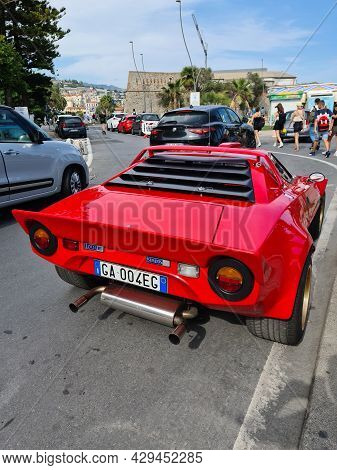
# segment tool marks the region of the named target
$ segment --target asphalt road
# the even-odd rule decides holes
[[[15,222],[8,209],[0,212],[1,273],[0,299],[0,448],[66,449],[75,448],[98,449],[166,449],[297,448],[300,444],[301,433],[320,339],[337,263],[335,211],[328,211],[326,227],[315,256],[315,284],[313,304],[306,337],[300,346],[291,348],[260,340],[250,335],[243,324],[231,315],[217,315],[193,325],[179,347],[171,345],[167,338],[168,330],[163,326],[107,309],[97,300],[93,300],[77,314],[71,313],[67,305],[82,292],[62,282],[57,276],[52,266],[32,254],[27,237]],[[95,154],[91,183],[97,184],[124,167],[148,141],[137,136],[110,134],[104,138],[96,127],[89,132]],[[319,154],[316,161],[308,156],[308,145],[303,143],[300,155],[277,155],[293,173],[306,174],[319,170],[329,177],[327,200],[329,205],[335,191],[337,180],[337,157],[326,161]],[[40,201],[22,206],[37,211],[52,201]],[[295,154],[290,143],[280,151],[287,154]],[[271,137],[264,137],[264,144],[270,145]]]

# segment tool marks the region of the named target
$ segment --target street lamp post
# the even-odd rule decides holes
[[[146,112],[146,96],[144,80],[143,80],[139,71],[137,65],[135,57],[134,48],[134,42],[132,41],[130,41],[131,48],[132,52],[133,60],[140,82],[142,83],[143,93],[144,112]]]
[[[194,86],[194,90],[196,93],[197,89],[197,86],[194,68],[191,56],[187,43],[185,35],[182,17],[182,0],[176,0],[176,4],[177,2],[179,4],[180,22],[182,35],[185,46],[186,51],[189,59],[192,70]]]

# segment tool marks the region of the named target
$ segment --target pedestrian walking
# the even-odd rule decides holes
[[[332,126],[333,122],[332,117],[332,112],[326,106],[323,100],[319,102],[318,107],[319,108],[316,112],[315,117],[314,129],[315,135],[315,140],[313,148],[309,155],[315,155],[319,142],[321,137],[323,141],[326,149],[322,154],[327,158],[331,157],[330,156],[330,148],[329,135],[332,131]]]
[[[300,133],[303,129],[304,115],[303,105],[301,103],[297,105],[297,109],[292,113],[291,118],[291,123],[293,123],[294,133],[295,144],[294,147],[295,151],[299,151],[299,137]]]
[[[312,143],[311,150],[312,152],[314,144],[314,143],[316,139],[315,130],[314,132],[315,124],[315,119],[316,111],[318,111],[318,106],[321,100],[319,99],[321,98],[316,98],[315,100],[315,104],[311,110],[309,116],[309,135]],[[319,142],[318,145],[317,149],[319,149]]]
[[[101,126],[102,130],[102,134],[105,135],[106,135],[107,127],[107,117],[105,113],[101,113],[99,116]]]
[[[332,118],[333,122],[332,123],[332,127],[331,132],[329,136],[330,150],[331,148],[331,143],[334,136],[336,137],[336,143],[337,141],[337,102],[335,102],[334,105]],[[336,156],[337,158],[337,144],[336,146],[336,150],[334,156]]]
[[[255,112],[251,117],[249,121],[252,126],[253,125],[256,144],[257,147],[261,147],[260,132],[264,126],[265,124],[265,120],[261,113],[261,111],[260,107],[255,108]]]
[[[274,116],[274,125],[273,129],[275,134],[275,140],[274,147],[278,146],[278,148],[282,148],[284,144],[283,143],[281,136],[281,132],[283,132],[284,126],[286,119],[286,117],[283,106],[280,102],[275,108],[277,109],[277,110]]]

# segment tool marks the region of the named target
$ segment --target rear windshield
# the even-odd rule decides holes
[[[124,114],[117,114],[113,117],[116,118],[120,119],[124,117]]]
[[[131,116],[126,118],[128,119],[126,120],[135,120],[136,118],[136,116]]]
[[[142,120],[147,121],[159,121],[159,116],[156,114],[145,114],[142,116]]]
[[[75,117],[71,118],[64,118],[61,120],[67,123],[73,124],[76,123],[82,123],[81,118]]]
[[[206,124],[210,123],[209,114],[205,112],[193,111],[180,111],[178,112],[166,113],[161,120],[159,124],[177,124],[190,125],[194,125],[198,124],[199,125]]]

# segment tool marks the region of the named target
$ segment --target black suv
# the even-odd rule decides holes
[[[242,146],[252,148],[256,147],[253,127],[242,121],[235,111],[228,107],[224,106],[199,106],[197,107],[181,108],[165,113],[156,128],[152,130],[150,138],[150,145],[161,145],[171,143],[207,146],[217,146],[224,142],[240,142]]]
[[[79,116],[60,116],[58,122],[57,120],[55,132],[63,139],[75,137],[80,138],[87,138],[87,129],[85,124]]]

